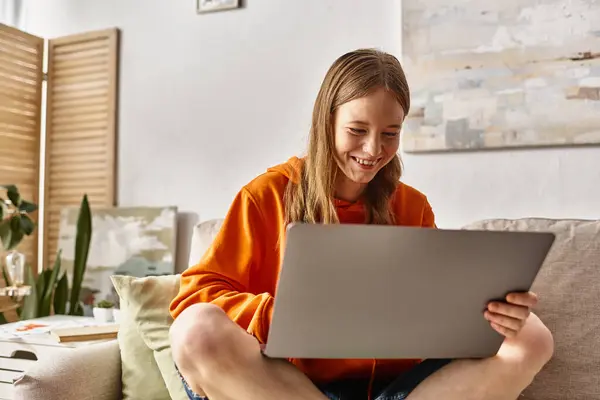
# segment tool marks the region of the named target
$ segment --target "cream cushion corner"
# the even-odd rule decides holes
[[[151,399],[155,400],[168,399],[169,395],[154,356],[154,352],[146,344],[138,331],[130,305],[127,284],[123,280],[110,278],[120,298],[120,325],[117,339],[119,346],[121,365],[122,400],[145,399]]]
[[[188,396],[174,364],[170,344],[169,329],[173,321],[169,311],[170,302],[176,295],[179,289],[180,275],[153,276],[142,278],[118,275],[110,277],[121,299],[127,303],[127,311],[129,320],[136,328],[144,344],[152,353],[160,374],[158,378],[166,386],[167,392],[163,398],[170,398],[174,400],[189,400]],[[151,384],[150,378],[146,377],[145,384]],[[157,399],[156,395],[148,398]],[[140,396],[137,398],[147,398]]]

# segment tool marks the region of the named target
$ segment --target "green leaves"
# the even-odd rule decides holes
[[[58,251],[53,266],[40,273],[36,280],[32,269],[28,266],[25,272],[25,283],[31,287],[31,294],[25,297],[23,305],[19,310],[21,320],[37,318],[51,315],[52,313],[62,315],[68,314],[81,316],[85,313],[83,305],[79,298],[84,275],[87,267],[87,262],[92,233],[92,217],[87,195],[83,196],[79,212],[75,245],[75,255],[73,263],[72,282],[69,286],[69,277],[66,272],[61,272],[61,262],[62,250]],[[10,207],[10,217],[6,210],[4,200],[0,198],[0,239],[6,250],[14,249],[21,241],[25,235],[31,235],[35,230],[36,225],[28,214],[35,211],[39,208],[33,203],[22,200],[15,185],[0,185],[0,189],[5,189],[12,205],[7,203],[6,207]],[[8,283],[6,271],[2,270]],[[0,314],[0,325],[4,316]],[[69,302],[70,310],[66,309]]]
[[[49,288],[48,284],[50,275],[53,271],[46,269],[39,274],[36,284],[36,289],[38,300],[38,313],[40,312],[40,308],[41,300],[46,292]],[[47,316],[45,315],[38,315],[41,316]]]
[[[15,207],[19,207],[19,206],[21,202],[21,197],[18,188],[14,185],[10,184],[12,185],[4,185],[0,186],[0,188],[2,188],[6,190],[8,198]]]
[[[20,317],[21,320],[33,319],[38,317],[38,294],[35,280],[34,279],[33,274],[29,268],[27,268],[26,275],[26,284],[31,286],[31,292],[29,296],[26,296],[21,310]]]
[[[7,250],[10,250],[16,248],[23,238],[24,234],[21,229],[21,218],[18,214],[12,216],[10,220],[11,235],[9,243]]]
[[[57,280],[61,267],[61,255],[62,251],[59,250],[55,259],[54,265],[52,269],[44,271],[44,274],[49,273],[47,279],[45,282],[45,289],[42,296],[40,296],[39,309],[40,316],[49,316],[51,312],[53,297],[54,292],[57,285]]]
[[[69,315],[80,315],[83,311],[80,304],[79,298],[84,274],[86,269],[88,254],[92,231],[92,224],[91,213],[87,196],[85,194],[81,203],[77,224],[77,228],[75,246],[75,254],[73,264],[73,279],[70,297],[70,306]]]
[[[4,249],[8,251],[16,248],[23,238],[25,234],[21,228],[21,216],[17,214],[5,219],[0,222],[0,238],[2,242]],[[28,221],[32,223],[31,219]]]
[[[70,307],[72,308],[72,312],[71,310],[70,315],[77,316],[84,316],[84,310],[83,305],[81,301],[77,301],[75,305],[75,307]]]
[[[38,210],[38,206],[36,204],[25,201],[21,201],[20,205],[18,207],[20,212],[21,211],[23,213],[32,213]]]
[[[22,215],[20,219],[20,228],[24,234],[28,236],[32,234],[35,228],[35,224],[34,223],[28,215]]]
[[[112,308],[114,307],[114,303],[112,301],[106,300],[102,300],[96,304],[96,307],[101,308]]]
[[[20,314],[20,319],[24,320],[49,316],[52,315],[52,311],[56,314],[65,314],[68,295],[68,281],[66,273],[63,274],[59,281],[58,277],[61,269],[61,251],[59,250],[53,267],[45,270],[39,274],[37,280],[34,280],[31,268],[27,268],[26,275],[26,284],[31,286],[31,294],[25,298]]]
[[[54,295],[54,313],[57,314],[62,315],[66,314],[67,307],[66,306],[68,298],[69,293],[68,284],[68,280],[66,272],[65,272],[57,283]]]
[[[28,214],[37,211],[38,207],[36,204],[23,200],[16,185],[0,185],[0,189],[4,189],[10,202],[6,202],[4,199],[0,198],[0,238],[2,246],[5,250],[11,250],[17,247],[21,242],[25,236],[29,236],[34,233],[36,225]]]

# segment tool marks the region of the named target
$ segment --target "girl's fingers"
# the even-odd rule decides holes
[[[505,337],[513,337],[518,333],[525,323],[530,314],[530,309],[536,306],[538,300],[537,295],[531,292],[517,292],[508,294],[506,298],[507,303],[503,302],[490,302],[484,314],[485,318],[489,321],[492,328]]]
[[[510,338],[516,336],[517,332],[513,330],[507,328],[503,326],[497,324],[493,322],[490,322],[492,328],[502,335]]]
[[[499,314],[494,313],[489,311],[484,312],[484,317],[489,321],[505,328],[515,331],[519,331],[524,324],[524,320],[513,318],[505,315]]]
[[[524,306],[530,308],[534,308],[538,302],[538,298],[536,294],[532,292],[517,292],[515,293],[511,293],[506,296],[506,300],[510,303],[517,305]]]
[[[499,302],[491,302],[488,306],[488,310],[493,313],[505,315],[512,318],[524,320],[528,318],[530,314],[530,309],[525,306],[511,304]]]

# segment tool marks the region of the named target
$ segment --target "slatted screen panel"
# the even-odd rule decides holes
[[[49,40],[48,50],[48,93],[46,129],[45,210],[45,227],[44,258],[46,265],[54,261],[58,242],[60,211],[66,206],[79,206],[84,193],[88,195],[91,208],[115,206],[116,190],[115,154],[116,150],[116,105],[118,77],[118,30],[112,29]]]
[[[40,119],[43,72],[43,39],[25,33],[5,25],[0,25],[0,184],[16,184],[24,199],[39,204]],[[19,250],[26,254],[28,262],[37,267],[37,236],[33,235],[23,240]],[[37,212],[31,216],[37,221]]]
[[[13,184],[17,185],[24,199],[39,204],[40,124],[43,72],[43,62],[44,40],[0,23],[0,184]],[[26,262],[37,272],[38,234],[37,229],[35,234],[25,238],[17,249],[26,255]],[[5,313],[5,317],[10,320],[17,320],[16,312]],[[4,253],[0,252],[0,264],[4,264]],[[32,219],[37,223],[38,217],[37,212],[32,215]],[[6,192],[1,192],[0,197],[6,198]],[[0,304],[1,308],[7,304]]]

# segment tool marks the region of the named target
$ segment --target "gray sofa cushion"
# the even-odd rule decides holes
[[[555,341],[555,356],[520,399],[527,400],[579,400],[600,399],[600,221],[572,220],[557,220],[537,218],[506,220],[501,219],[481,221],[467,226],[466,229],[533,231],[552,232],[556,234],[556,240],[532,288],[540,297],[540,303],[535,311],[553,333]]]

